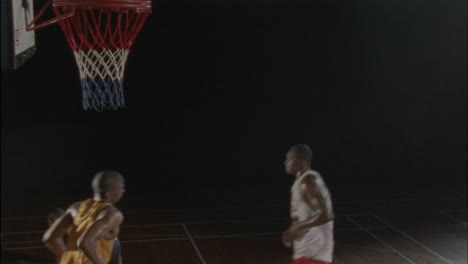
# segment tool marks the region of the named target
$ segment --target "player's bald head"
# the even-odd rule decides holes
[[[118,172],[110,170],[105,170],[98,172],[94,177],[92,182],[92,186],[94,193],[103,193],[108,192],[111,188],[111,187],[117,183],[123,182],[124,180],[123,176]]]
[[[307,162],[307,164],[310,164],[312,160],[312,156],[313,154],[311,149],[308,145],[304,144],[298,144],[293,146],[292,146],[289,151],[292,153],[294,153],[296,159],[301,160],[303,160]]]

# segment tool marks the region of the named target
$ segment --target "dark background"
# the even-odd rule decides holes
[[[321,172],[332,191],[352,184],[366,186],[402,186],[420,188],[425,185],[443,184],[466,185],[467,165],[466,124],[467,110],[466,85],[466,1],[407,0],[393,1],[340,0],[212,1],[204,0],[182,1],[162,0],[153,2],[153,11],[131,50],[126,68],[124,87],[126,100],[125,108],[115,111],[98,112],[81,110],[81,89],[73,56],[58,24],[36,31],[37,53],[19,69],[2,71],[1,98],[2,143],[1,148],[2,205],[14,199],[29,199],[37,197],[77,197],[90,192],[90,178],[101,169],[119,170],[127,177],[127,196],[139,193],[150,199],[158,192],[174,192],[218,188],[242,191],[246,188],[258,188],[287,193],[291,179],[285,175],[282,165],[285,153],[292,144],[308,143],[314,151],[313,167]],[[36,10],[46,1],[35,1]]]

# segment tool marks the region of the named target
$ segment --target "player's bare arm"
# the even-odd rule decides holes
[[[117,238],[117,237],[120,232],[120,228],[119,226],[112,229],[108,231],[110,232],[105,233],[102,238],[106,240],[111,240]]]
[[[68,230],[73,224],[74,219],[79,209],[80,204],[79,202],[70,206],[62,216],[55,220],[45,233],[42,240],[45,245],[56,255],[59,260],[62,255],[66,250],[67,248],[65,243],[64,238]]]
[[[104,260],[99,256],[96,246],[96,241],[100,239],[106,239],[113,230],[117,230],[123,221],[123,216],[121,212],[113,206],[109,208],[104,210],[98,215],[97,219],[94,223],[78,240],[78,245],[82,250],[87,257],[95,264],[106,264]]]
[[[327,190],[321,190],[322,186],[317,185],[313,175],[305,177],[301,183],[301,190],[303,194],[305,199],[311,208],[314,213],[308,218],[291,226],[289,230],[289,234],[295,239],[300,238],[303,233],[303,230],[330,222],[334,219],[333,211],[331,205],[331,201],[329,197],[325,197],[324,195],[329,195]]]

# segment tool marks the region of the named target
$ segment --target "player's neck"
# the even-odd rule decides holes
[[[93,200],[97,202],[104,202],[102,203],[111,202],[109,201],[99,194],[94,194]]]
[[[308,166],[306,167],[305,167],[300,170],[296,173],[295,178],[298,179],[303,175],[304,175],[304,173],[310,170],[310,167]]]

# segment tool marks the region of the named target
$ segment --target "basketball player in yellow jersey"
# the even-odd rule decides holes
[[[62,264],[113,264],[121,263],[120,252],[120,244],[117,238],[120,230],[120,226],[123,221],[123,214],[114,206],[122,197],[125,191],[124,180],[123,176],[119,173],[114,171],[101,171],[95,175],[92,182],[92,186],[94,193],[94,197],[72,204],[63,215],[58,218],[50,227],[43,236],[43,241],[50,251],[55,254]],[[67,242],[65,245],[64,236],[67,236]]]
[[[334,214],[332,206],[331,196],[322,178],[318,172],[311,170],[310,166],[312,157],[312,152],[307,145],[301,144],[292,147],[286,154],[285,169],[288,174],[295,177],[295,181],[291,189],[291,204],[290,211],[292,223],[288,230],[283,233],[282,239],[285,246],[293,249],[293,264],[328,264],[332,262],[334,245],[333,231],[334,219]]]

